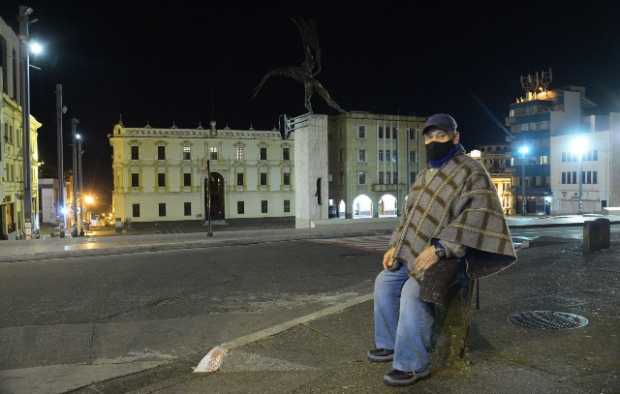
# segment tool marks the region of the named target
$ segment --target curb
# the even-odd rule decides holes
[[[391,234],[393,230],[379,230],[339,233],[309,234],[297,236],[285,237],[275,237],[271,239],[251,240],[253,239],[237,239],[211,240],[207,239],[184,242],[171,242],[155,244],[150,244],[113,248],[91,249],[41,253],[4,257],[0,257],[0,263],[5,263],[46,260],[64,258],[83,257],[106,256],[121,255],[135,253],[142,253],[179,250],[184,249],[203,249],[214,247],[248,246],[274,242],[287,242],[300,241],[312,239],[324,239],[346,237],[381,235]],[[535,224],[513,225],[508,227],[512,230],[515,229],[525,229],[559,227],[573,227],[582,226],[582,223],[564,223],[562,224]],[[620,224],[620,221],[613,221],[609,224]]]
[[[116,248],[111,248],[91,249],[42,253],[5,257],[0,257],[0,263],[6,263],[47,260],[65,258],[105,256],[122,255],[127,254],[179,250],[186,250],[205,249],[213,247],[247,246],[278,242],[290,242],[317,239],[327,239],[337,237],[352,237],[361,236],[384,235],[391,234],[393,230],[373,230],[373,231],[330,234],[310,234],[302,236],[282,237],[267,238],[258,240],[245,239],[203,240],[184,242],[176,242],[140,245]]]
[[[574,227],[583,226],[584,223],[552,223],[548,224],[537,224],[509,225],[509,229],[524,229],[541,228],[560,227]],[[610,221],[610,225],[620,224],[620,219],[615,221]]]

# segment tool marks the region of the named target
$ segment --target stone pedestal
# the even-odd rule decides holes
[[[301,123],[301,126],[294,131],[294,161],[295,165],[294,172],[295,204],[295,228],[315,228],[314,221],[328,219],[328,158],[327,115],[305,115],[307,121]]]

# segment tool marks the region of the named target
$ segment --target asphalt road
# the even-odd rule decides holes
[[[201,355],[217,344],[300,316],[371,291],[374,278],[380,268],[381,250],[362,249],[340,244],[312,242],[276,242],[243,247],[218,247],[206,249],[63,259],[33,262],[0,263],[0,393],[3,381],[17,378],[38,383],[42,391],[28,388],[31,393],[44,392],[50,381],[68,388],[150,367],[188,355]],[[547,236],[581,238],[581,226],[512,230],[515,236]],[[620,224],[612,227],[613,237],[620,237]]]
[[[308,313],[371,291],[374,278],[380,267],[380,252],[358,250],[346,247],[305,242],[283,242],[244,247],[227,247],[199,250],[78,258],[40,262],[0,263],[0,388],[4,371],[21,369],[19,376],[25,379],[35,379],[43,374],[69,376],[79,374],[84,365],[97,366],[99,375],[108,377],[119,364],[138,369],[191,354],[202,354],[217,344]]]

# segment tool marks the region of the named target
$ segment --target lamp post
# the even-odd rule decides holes
[[[20,5],[18,18],[19,22],[20,52],[20,59],[21,73],[20,77],[22,114],[23,152],[23,185],[24,189],[23,198],[24,226],[25,239],[32,239],[32,180],[30,128],[30,78],[29,74],[30,64],[29,54],[31,49],[30,44],[30,23],[29,16],[34,12],[32,8]],[[39,45],[32,47],[32,51],[39,51],[43,48]]]
[[[59,220],[59,236],[64,239],[65,233],[66,222],[65,207],[65,198],[64,191],[65,187],[64,178],[64,162],[63,139],[63,133],[62,116],[66,109],[62,106],[62,85],[57,83],[56,88],[57,132],[57,165],[59,188],[58,210],[59,214],[58,216]]]
[[[78,153],[78,176],[79,210],[80,213],[79,218],[80,223],[79,226],[79,236],[84,236],[83,221],[84,215],[83,192],[83,176],[82,157],[84,153],[82,149],[82,143],[83,139],[80,133],[76,135],[78,145],[77,143]]]
[[[80,137],[77,131],[77,125],[79,124],[79,120],[73,117],[71,121],[73,142],[72,147],[72,190],[72,207],[74,223],[75,229],[72,229],[72,236],[77,237],[79,233],[79,223],[77,211],[77,197],[78,193],[77,186],[77,177],[78,163],[77,142]]]
[[[571,149],[572,152],[577,155],[578,159],[578,202],[577,213],[581,215],[583,212],[583,202],[582,198],[583,190],[583,180],[584,176],[583,169],[583,156],[589,146],[589,140],[584,136],[578,136],[573,139]]]
[[[521,155],[521,165],[522,169],[521,174],[522,198],[522,215],[525,216],[526,214],[527,203],[526,200],[526,194],[525,190],[526,186],[525,181],[525,160],[526,156],[529,152],[529,148],[527,145],[523,145],[517,150]]]
[[[211,197],[211,180],[210,165],[210,161],[211,160],[207,159],[207,191],[206,189],[207,197],[207,213],[208,229],[207,236],[209,237],[213,237],[211,217],[211,206],[212,202]]]

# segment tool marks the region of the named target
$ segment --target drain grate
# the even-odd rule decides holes
[[[569,329],[585,327],[589,323],[588,319],[582,316],[570,313],[551,311],[523,311],[521,312],[514,313],[509,317],[509,321],[516,326],[529,329],[547,329],[552,330]]]

